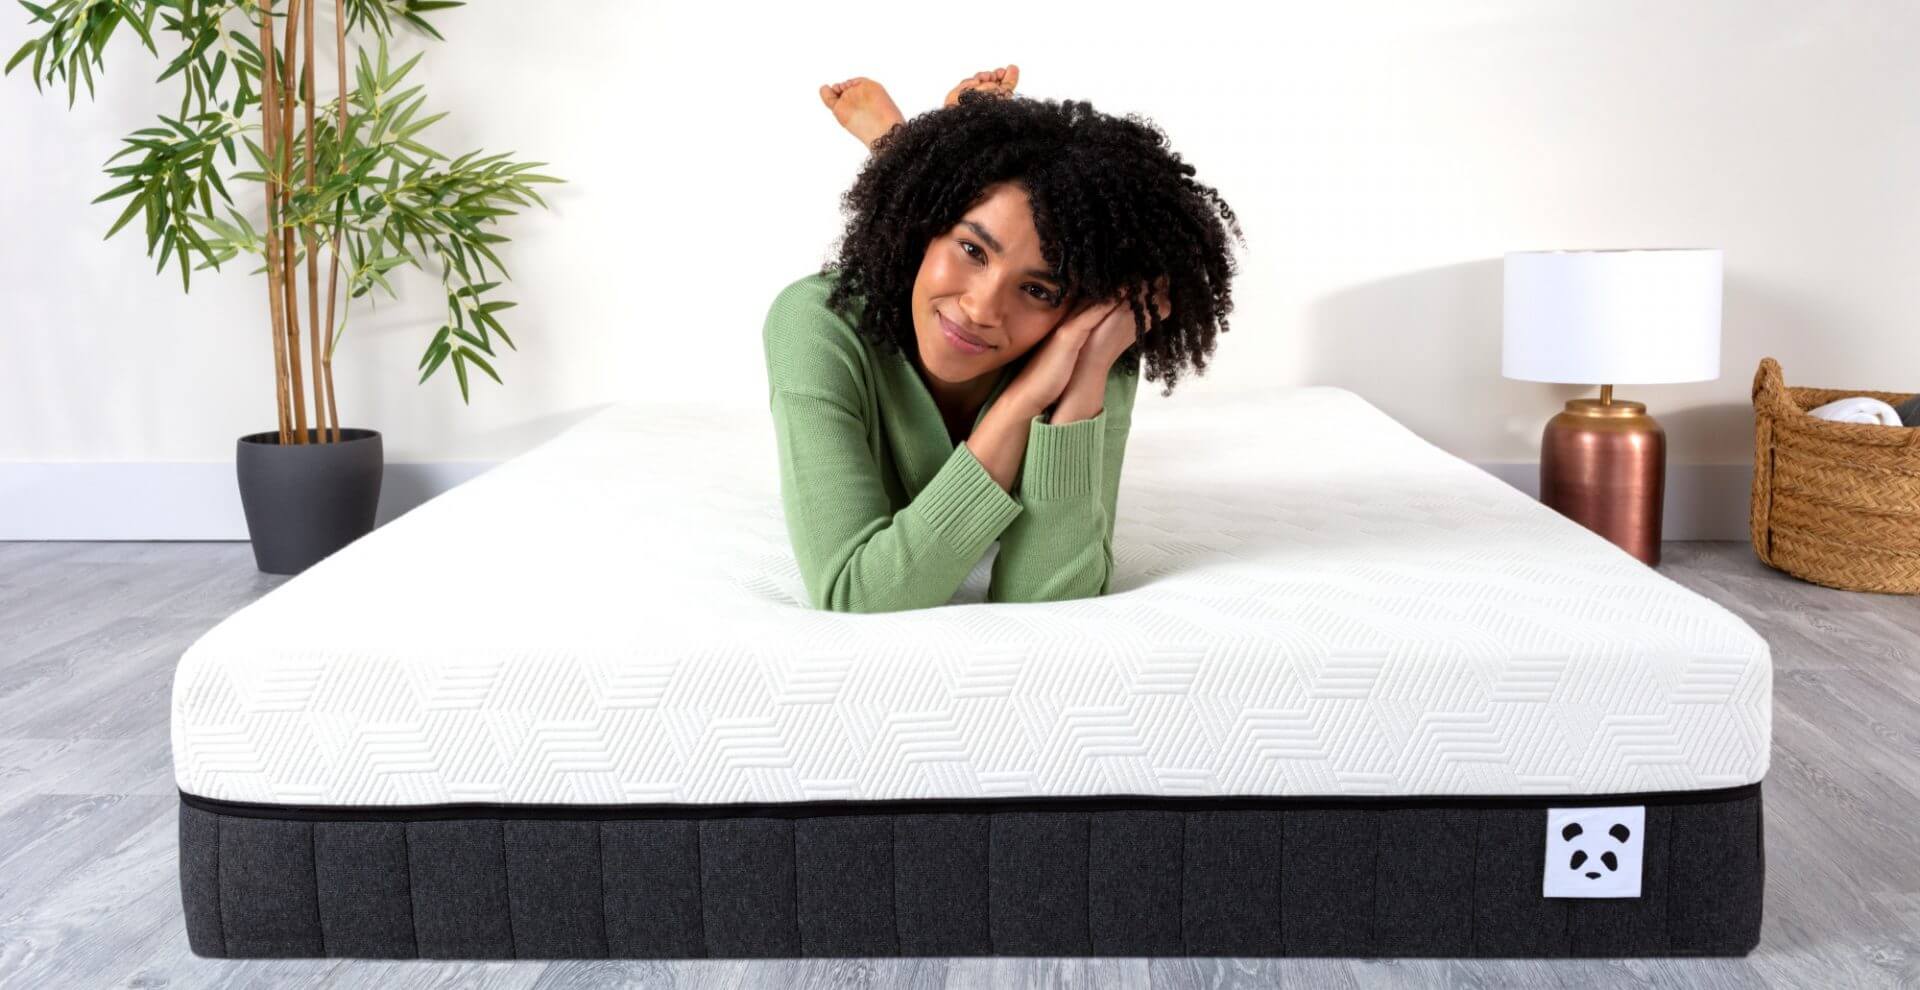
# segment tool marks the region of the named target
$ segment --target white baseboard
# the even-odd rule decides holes
[[[47,463],[0,463],[0,540],[248,540],[248,534],[232,462],[93,462]],[[399,462],[384,465],[376,526],[491,468],[496,462]]]
[[[31,463],[0,463],[0,540],[244,540],[248,537],[231,462]],[[1663,513],[1663,536],[1671,540],[1747,540],[1751,464],[1726,465],[1669,465]],[[385,465],[377,524],[387,521],[493,466],[493,462],[400,462]],[[1522,462],[1478,465],[1535,498],[1538,491],[1538,463]]]

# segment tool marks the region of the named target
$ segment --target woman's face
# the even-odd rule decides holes
[[[987,188],[984,198],[967,211],[960,222],[928,244],[912,290],[913,321],[922,368],[935,379],[955,385],[979,379],[1023,355],[1055,329],[1067,312],[1060,284],[1048,274],[1025,189],[1005,181]]]

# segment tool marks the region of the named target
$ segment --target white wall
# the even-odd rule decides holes
[[[1751,456],[1749,381],[1761,355],[1780,358],[1792,383],[1920,391],[1920,194],[1919,63],[1920,7],[1903,2],[1529,0],[1135,4],[737,6],[572,0],[565,4],[477,2],[438,18],[449,39],[423,61],[442,150],[517,149],[572,181],[553,195],[556,209],[512,224],[516,352],[499,361],[505,387],[480,379],[470,408],[445,376],[416,388],[414,364],[439,315],[432,282],[411,279],[409,301],[360,315],[336,362],[343,423],[383,429],[390,461],[469,462],[505,459],[621,397],[719,395],[761,402],[760,322],[774,290],[819,265],[838,231],[838,200],[865,154],[817,101],[817,85],[860,73],[885,81],[908,114],[932,107],[960,75],[1011,60],[1023,66],[1022,92],[1150,116],[1235,208],[1249,237],[1233,321],[1208,374],[1182,391],[1313,382],[1351,387],[1441,446],[1478,463],[1532,463],[1543,423],[1578,387],[1509,382],[1498,377],[1500,256],[1511,249],[1713,245],[1726,250],[1725,359],[1719,382],[1619,390],[1647,402],[1669,429],[1672,466],[1744,464]],[[159,66],[127,43],[110,54],[97,103],[37,93],[20,71],[0,83],[0,463],[19,471],[53,462],[230,462],[236,436],[274,424],[264,285],[242,273],[208,274],[184,297],[175,272],[156,277],[131,231],[101,242],[115,205],[86,205],[106,185],[99,164],[168,100],[149,85]],[[0,12],[0,56],[28,36],[18,10]]]

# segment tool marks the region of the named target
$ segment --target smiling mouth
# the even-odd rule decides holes
[[[993,349],[993,345],[963,330],[936,310],[936,316],[945,331],[961,340],[983,349]]]

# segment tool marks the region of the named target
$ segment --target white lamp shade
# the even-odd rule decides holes
[[[1723,257],[1719,249],[1649,249],[1516,252],[1505,255],[1503,289],[1503,377],[1521,380],[1576,384],[1655,384],[1712,380],[1719,377]]]

